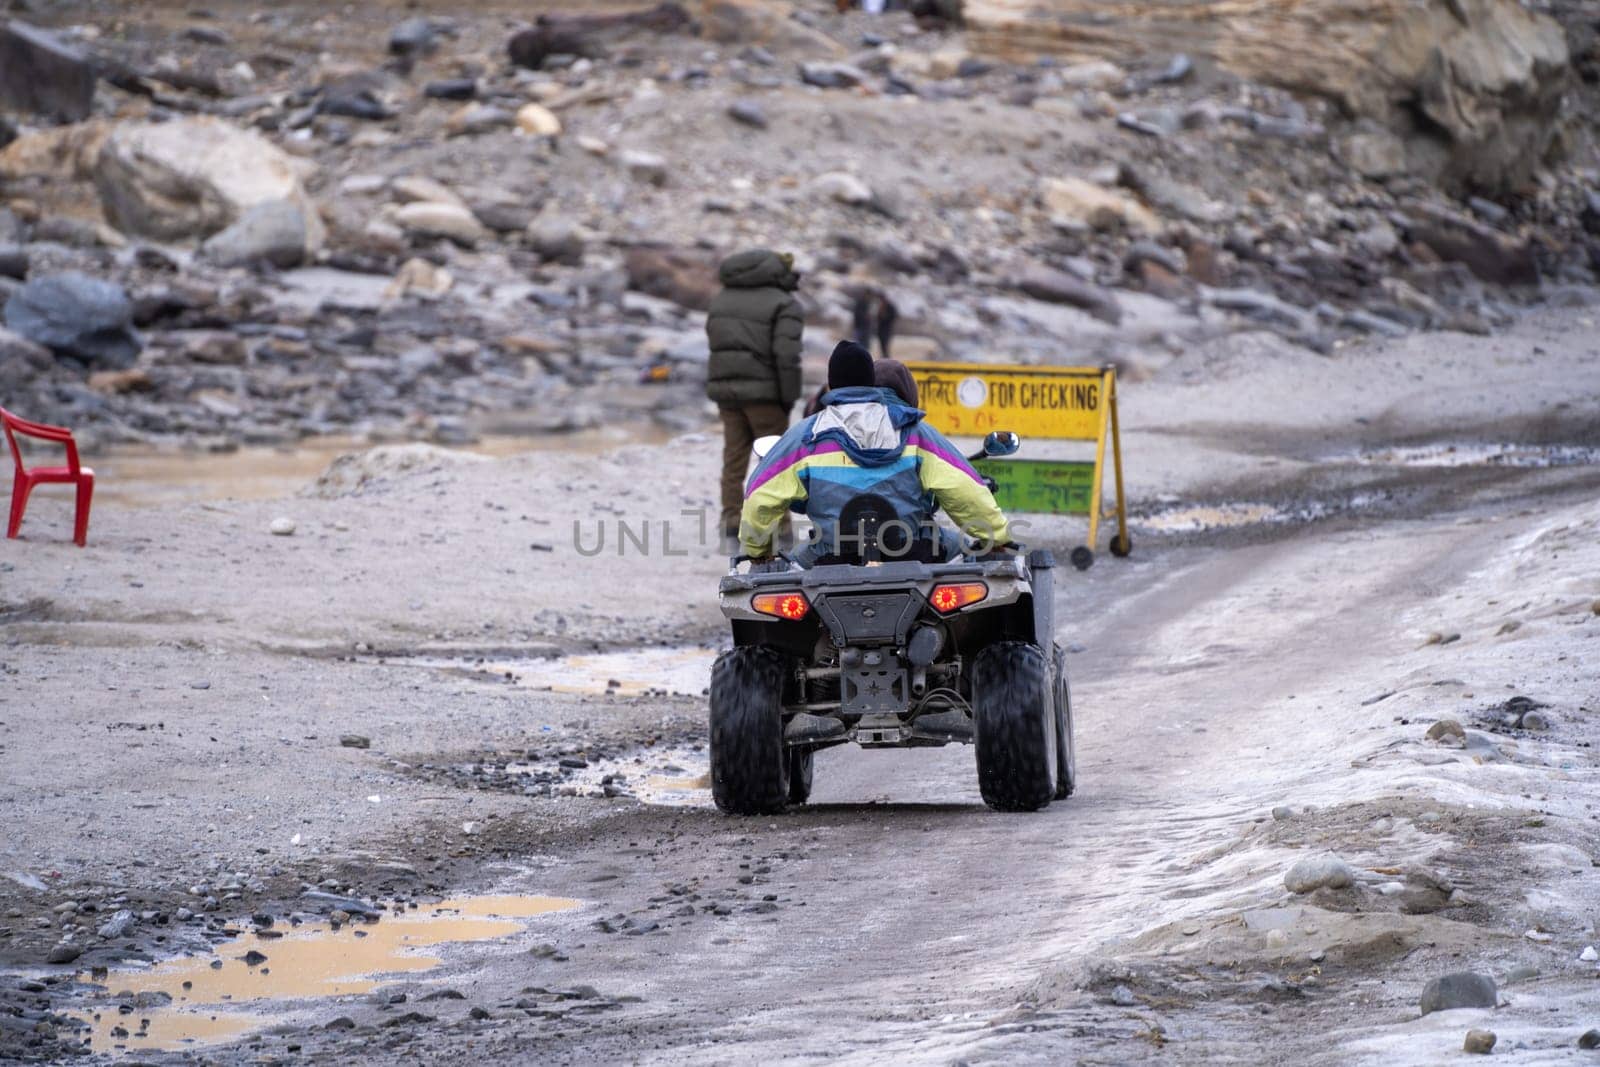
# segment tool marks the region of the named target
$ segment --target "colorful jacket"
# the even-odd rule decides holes
[[[757,558],[769,554],[774,529],[790,509],[806,514],[817,529],[817,545],[834,545],[839,515],[850,498],[866,492],[885,496],[903,519],[916,525],[930,516],[936,503],[965,534],[979,541],[1001,544],[1011,541],[1008,523],[985,483],[951,443],[923,420],[924,413],[903,403],[890,389],[854,387],[831,391],[823,397],[823,409],[788,430],[762,460],[748,480],[740,527],[741,550]]]

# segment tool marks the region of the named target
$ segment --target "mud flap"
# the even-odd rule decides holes
[[[1044,548],[1030,551],[1028,560],[1031,576],[1035,642],[1042,647],[1050,647],[1055,638],[1053,582],[1055,563],[1053,554]]]

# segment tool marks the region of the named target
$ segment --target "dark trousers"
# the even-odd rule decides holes
[[[744,485],[749,471],[752,444],[759,437],[782,434],[788,427],[788,408],[770,403],[719,408],[724,430],[723,469],[721,481],[721,532],[737,533],[744,497]]]

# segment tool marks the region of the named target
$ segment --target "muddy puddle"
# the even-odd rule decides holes
[[[1474,467],[1549,468],[1600,464],[1600,448],[1568,445],[1534,445],[1479,443],[1456,443],[1386,449],[1362,453],[1352,457],[1358,464],[1371,465],[1439,468]]]
[[[286,1011],[301,1010],[313,1001],[364,994],[400,976],[417,976],[438,967],[444,960],[428,950],[450,944],[488,941],[511,936],[526,928],[528,920],[579,906],[576,900],[538,896],[488,895],[447,900],[400,914],[385,913],[379,922],[354,921],[335,928],[329,922],[315,921],[248,932],[214,946],[211,954],[169,960],[144,969],[116,970],[95,981],[110,995],[103,1005],[73,1014],[87,1024],[90,1050],[111,1053],[183,1049],[232,1040],[282,1020]]]
[[[509,659],[423,657],[386,660],[392,664],[407,664],[510,684],[520,688],[583,695],[641,696],[662,695],[697,697],[706,694],[716,649],[694,646],[677,647],[637,649],[603,653]]]
[[[1308,511],[1291,512],[1270,504],[1241,502],[1231,503],[1177,506],[1153,515],[1131,518],[1130,522],[1136,529],[1156,533],[1178,534],[1292,521],[1312,517]]]
[[[376,442],[333,436],[310,439],[290,447],[242,447],[228,452],[211,452],[132,448],[115,450],[89,458],[96,472],[96,502],[114,502],[124,506],[149,507],[223,500],[261,500],[293,496],[315,480],[339,456],[376,447]],[[546,450],[594,454],[649,438],[620,427],[613,433],[521,435],[486,435],[469,445],[451,446],[473,454],[496,457]]]

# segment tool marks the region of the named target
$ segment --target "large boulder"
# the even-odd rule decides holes
[[[22,22],[0,22],[0,109],[40,114],[62,122],[79,122],[92,113],[96,76],[90,61],[82,52],[49,33]]]
[[[1573,71],[1561,25],[1515,0],[1277,0],[1263,4],[1238,4],[1228,0],[1171,0],[1160,5],[1107,5],[1099,0],[969,0],[966,10],[970,48],[1005,55],[1056,53],[1082,59],[1147,59],[1180,51],[1201,55],[1246,78],[1332,101],[1346,117],[1371,119],[1404,139],[1409,172],[1451,187],[1501,193],[1522,185],[1556,143]],[[1387,173],[1395,156],[1387,150],[1383,158],[1366,157]]]
[[[5,326],[14,333],[59,355],[95,367],[123,368],[133,364],[143,345],[133,326],[134,306],[122,286],[75,272],[66,272],[32,279],[13,294],[4,307]]]
[[[305,254],[314,254],[322,245],[326,233],[314,205],[302,186],[292,159],[258,135],[213,118],[201,117],[156,124],[127,125],[116,128],[101,147],[93,174],[107,219],[122,231],[161,240],[203,239],[235,223],[251,208],[278,200],[299,210],[305,228]]]
[[[624,259],[629,288],[696,310],[706,310],[719,289],[716,273],[716,260],[712,254],[695,249],[648,246],[641,245],[628,249]]]

